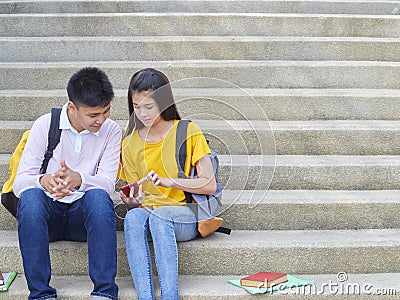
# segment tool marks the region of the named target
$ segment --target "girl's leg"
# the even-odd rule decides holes
[[[155,259],[157,267],[161,290],[161,299],[175,300],[179,300],[178,283],[178,253],[176,241],[187,241],[193,239],[197,236],[197,221],[195,215],[188,206],[165,206],[157,209],[152,213],[149,219],[149,225],[154,247]]]
[[[126,249],[128,261],[133,280],[138,296],[139,300],[154,300],[154,287],[152,275],[152,267],[151,256],[148,241],[148,220],[150,212],[143,208],[136,208],[129,210],[125,217],[124,224],[124,229],[126,244]]]

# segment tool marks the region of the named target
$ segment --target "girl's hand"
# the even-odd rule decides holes
[[[153,170],[151,170],[148,174],[147,176],[154,185],[158,186],[162,186],[168,188],[173,186],[173,182],[172,179],[168,178],[161,177]]]
[[[125,204],[127,206],[128,210],[139,207],[143,202],[144,200],[144,194],[142,190],[142,186],[140,183],[139,188],[138,194],[135,198],[133,195],[133,189],[131,189],[131,192],[129,197],[128,197],[122,192],[120,192],[120,196],[122,200]]]

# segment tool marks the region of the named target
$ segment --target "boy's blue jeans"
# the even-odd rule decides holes
[[[34,188],[23,192],[19,200],[17,213],[19,242],[23,263],[25,275],[30,293],[28,299],[48,299],[57,297],[56,290],[50,286],[51,270],[49,250],[49,242],[64,240],[82,242],[87,241],[88,247],[89,275],[95,285],[91,295],[111,299],[118,299],[118,288],[115,282],[117,263],[116,240],[116,224],[113,201],[103,189],[88,190],[82,198],[71,204],[66,204],[54,201],[40,189]]]
[[[197,236],[197,220],[194,214],[190,208],[186,206],[165,206],[152,210],[141,208],[130,209],[125,217],[124,226],[127,256],[131,272],[139,300],[154,300],[154,284],[152,276],[152,264],[148,240],[149,231],[153,242],[155,258],[161,290],[161,299],[166,300],[179,300],[178,285],[178,258],[177,241],[187,241],[193,239]]]

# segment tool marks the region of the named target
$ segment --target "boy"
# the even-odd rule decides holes
[[[95,285],[89,299],[118,299],[118,288],[115,282],[117,261],[116,256],[116,230],[114,208],[110,195],[114,190],[119,160],[122,131],[118,124],[109,119],[111,102],[114,96],[112,85],[104,72],[96,68],[82,68],[70,78],[67,88],[69,101],[62,108],[60,119],[61,138],[49,162],[46,174],[40,174],[40,169],[47,146],[48,132],[50,125],[50,113],[39,117],[33,125],[19,165],[13,188],[19,200],[17,215],[19,244],[26,278],[30,294],[28,299],[57,299],[56,289],[50,286],[51,270],[49,250],[49,242],[63,240],[88,242],[89,275]]]

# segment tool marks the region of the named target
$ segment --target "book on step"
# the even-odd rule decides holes
[[[287,275],[286,273],[270,272],[260,272],[244,277],[240,279],[240,284],[243,286],[251,287],[266,288],[270,288],[271,286],[275,286],[288,281]]]
[[[8,272],[6,273],[2,273],[3,280],[3,284],[0,284],[0,292],[3,291],[7,291],[9,288],[11,284],[15,278],[17,274],[16,272]]]

